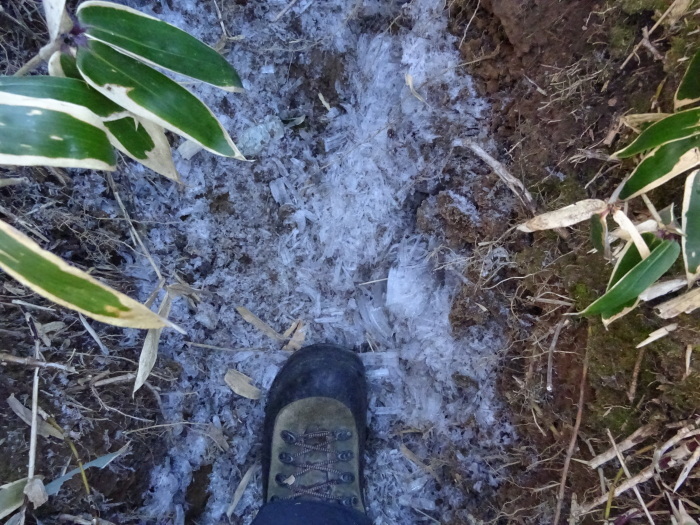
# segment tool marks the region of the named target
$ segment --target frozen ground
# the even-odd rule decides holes
[[[133,168],[118,181],[133,201],[135,219],[149,223],[147,243],[164,276],[173,283],[176,275],[202,293],[202,302],[192,311],[182,299],[175,302],[171,316],[188,334],[164,333],[160,355],[182,366],[181,381],[162,397],[170,422],[186,421],[166,440],[170,455],[152,473],[152,492],[141,516],[149,522],[184,524],[185,495],[195,470],[212,464],[208,502],[196,523],[229,523],[225,513],[243,473],[258,460],[263,403],[235,396],[222,380],[227,368],[237,368],[265,390],[287,355],[278,344],[244,321],[233,308],[241,304],[282,333],[297,318],[307,324],[306,342],[332,341],[359,349],[368,368],[371,390],[371,438],[367,457],[368,510],[377,525],[427,523],[430,515],[442,522],[464,523],[498,482],[495,459],[512,434],[508,424],[500,420],[494,370],[503,342],[497,326],[472,327],[461,339],[452,337],[447,315],[459,282],[454,272],[435,271],[435,260],[449,258],[438,242],[415,231],[415,210],[423,198],[440,188],[446,167],[470,182],[470,165],[449,147],[454,137],[479,136],[487,107],[474,94],[469,78],[460,74],[454,39],[446,31],[447,16],[441,0],[389,1],[300,0],[276,21],[289,0],[220,1],[225,29],[234,37],[227,55],[243,77],[247,93],[235,96],[205,87],[199,91],[253,162],[241,163],[202,152],[177,163],[185,184],[182,188]],[[157,2],[133,0],[130,5],[152,12],[214,44],[222,34],[213,1]],[[261,484],[258,470],[229,521],[249,524],[260,505]],[[124,270],[142,283],[141,299],[145,299],[158,282],[144,256]],[[231,447],[224,452],[193,423],[214,424],[222,429]],[[431,467],[438,479],[406,458],[399,447],[403,444]],[[186,341],[234,349],[242,351],[214,350],[188,345]],[[423,102],[407,88],[407,73]],[[289,125],[289,119],[305,117],[303,125]],[[93,189],[99,176],[82,182]]]

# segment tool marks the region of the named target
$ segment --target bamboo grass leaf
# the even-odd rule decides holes
[[[75,57],[69,53],[58,50],[52,54],[48,62],[48,70],[50,76],[60,77],[64,77],[83,80],[82,79],[76,65]]]
[[[700,101],[700,51],[698,51],[691,60],[689,65],[675,95],[674,102],[674,108],[677,110],[688,105],[690,105]]]
[[[107,138],[106,129],[97,115],[83,106],[55,100],[28,97],[7,93],[0,93],[0,164],[21,165],[27,166],[38,165],[58,167],[75,167],[105,170],[113,170],[116,162],[114,151]]]
[[[676,113],[666,118],[651,125],[646,129],[627,147],[612,155],[616,158],[627,158],[661,146],[665,144],[695,135],[700,134],[700,108],[696,108]]]
[[[662,185],[672,178],[694,168],[700,164],[700,134],[691,137],[668,143],[650,152],[640,163],[630,176],[622,183],[619,193],[619,199],[628,200]]]
[[[666,240],[659,243],[653,250],[650,256],[638,263],[630,270],[615,282],[611,278],[611,285],[607,292],[584,310],[580,315],[588,315],[601,314],[607,318],[611,317],[637,301],[639,295],[663,275],[674,263],[680,252],[680,247],[677,242]]]
[[[700,178],[700,170],[696,170],[686,178],[683,203],[682,216],[682,229],[683,233],[682,242],[683,256],[688,284],[690,287],[700,276]]]
[[[78,48],[77,62],[80,73],[92,87],[124,108],[186,138],[198,143],[208,150],[221,155],[245,160],[225,130],[207,107],[197,98],[181,86],[158,71],[99,42],[91,41],[87,47]]]
[[[102,42],[126,54],[143,61],[202,81],[231,92],[243,91],[240,79],[234,68],[216,51],[179,28],[125,6],[105,1],[89,1],[81,3],[77,11],[77,16],[88,37]]]
[[[0,268],[12,277],[38,294],[60,305],[79,312],[96,320],[117,326],[137,328],[161,328],[167,326],[175,327],[170,322],[160,317],[144,306],[123,294],[108,287],[86,273],[71,266],[58,257],[43,249],[29,238],[5,222],[0,221]]]

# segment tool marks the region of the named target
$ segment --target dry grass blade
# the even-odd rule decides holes
[[[657,312],[659,316],[664,319],[674,318],[682,313],[688,314],[700,307],[700,288],[694,288],[694,289],[684,294],[669,300],[656,307]]]
[[[246,489],[249,484],[253,474],[257,466],[256,464],[252,464],[248,469],[243,476],[241,480],[235,490],[233,496],[231,503],[228,508],[226,512],[227,517],[230,519],[236,507],[240,501]]]
[[[649,437],[655,434],[657,429],[655,425],[647,425],[639,428],[622,442],[617,445],[617,450],[624,452],[642,442]],[[616,457],[616,451],[612,448],[603,453],[586,462],[589,467],[593,469],[597,468]]]
[[[7,402],[13,412],[28,425],[31,425],[32,419],[32,411],[24,406],[19,400],[14,397],[14,393],[7,398]],[[63,440],[64,436],[62,432],[50,425],[42,418],[37,421],[37,432],[40,436],[45,437],[51,436]]]
[[[246,308],[238,305],[235,310],[240,314],[243,319],[265,335],[273,339],[281,341],[286,339],[280,334],[264,322],[249,310]]]
[[[649,248],[637,228],[622,210],[616,210],[613,215],[614,220],[620,227],[624,231],[630,236],[643,260],[649,257],[650,253]]]
[[[25,184],[30,181],[25,177],[16,177],[14,178],[8,178],[0,179],[0,188],[15,185]]]
[[[246,375],[234,369],[229,369],[225,375],[224,380],[229,387],[237,394],[247,398],[255,400],[260,399],[262,395],[262,391],[252,384],[252,379]]]
[[[623,470],[628,479],[632,479],[632,477],[624,459],[616,444],[614,439],[609,429],[606,429],[608,436],[614,450]],[[656,525],[636,485],[632,488],[647,518],[651,525]]]
[[[306,334],[306,327],[301,319],[297,319],[284,334],[285,339],[289,339],[288,343],[282,349],[286,351],[294,351],[298,350],[303,346]]]
[[[700,460],[700,446],[695,449],[695,450],[684,466],[673,489],[676,493],[683,484],[688,477],[690,473],[695,466]]]
[[[156,361],[158,352],[159,340],[163,329],[149,329],[147,333],[139,359],[139,365],[137,374],[134,385],[133,394],[144,385]],[[172,302],[171,296],[167,293],[161,304],[158,311],[158,315],[165,319],[169,315]]]
[[[648,337],[643,341],[636,346],[636,348],[641,348],[653,342],[666,336],[671,332],[677,329],[678,325],[677,323],[672,323],[650,333]]]
[[[0,362],[5,362],[23,365],[33,367],[48,368],[60,370],[69,373],[76,373],[75,368],[58,363],[47,362],[30,358],[25,358],[17,357],[7,353],[0,352]]]
[[[657,298],[680,289],[687,285],[686,279],[673,279],[659,282],[646,289],[639,297],[641,301],[650,301]]]
[[[406,458],[424,471],[429,474],[439,483],[441,482],[434,469],[430,466],[426,464],[414,453],[405,445],[401,444],[399,448],[401,452]]]
[[[427,104],[425,98],[420,95],[414,88],[413,79],[412,75],[408,74],[405,74],[405,82],[410,91],[413,96],[421,102],[425,104]]]
[[[109,355],[109,351],[105,345],[104,345],[99,336],[80,312],[79,314],[79,318],[84,327],[88,333],[96,343],[100,349],[103,355]]]

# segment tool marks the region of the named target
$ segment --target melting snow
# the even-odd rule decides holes
[[[460,70],[455,41],[446,31],[447,17],[443,1],[301,0],[275,22],[289,0],[252,0],[224,4],[224,23],[234,39],[227,55],[243,77],[246,93],[234,96],[207,86],[196,88],[253,162],[245,163],[200,152],[190,159],[176,158],[184,188],[135,168],[120,182],[131,185],[136,219],[150,223],[147,242],[162,273],[172,281],[176,275],[202,292],[202,303],[192,312],[182,299],[174,303],[171,319],[187,330],[187,336],[165,331],[160,355],[182,365],[181,380],[162,396],[170,422],[185,422],[172,430],[168,458],[153,471],[151,494],[142,515],[184,524],[186,490],[196,469],[211,463],[210,498],[198,523],[227,523],[225,513],[238,482],[257,456],[264,403],[238,397],[223,383],[226,369],[236,368],[265,390],[288,354],[237,315],[234,306],[244,306],[282,333],[298,317],[308,325],[306,343],[331,341],[362,349],[371,385],[371,434],[367,460],[367,503],[376,525],[425,523],[425,512],[443,521],[464,520],[498,481],[498,474],[486,460],[510,440],[511,428],[499,418],[494,369],[504,341],[497,327],[474,327],[457,340],[451,332],[447,314],[459,284],[455,277],[435,270],[433,257],[441,243],[415,231],[415,210],[421,196],[438,191],[448,164],[467,181],[474,176],[466,159],[456,156],[450,145],[454,137],[478,135],[487,109]],[[172,2],[158,15],[214,45],[221,27],[210,2]],[[249,524],[260,505],[261,487],[259,470],[234,511],[233,522]],[[142,257],[126,270],[142,283],[142,300],[152,291],[158,279]],[[401,453],[402,443],[437,472],[448,462],[440,483]],[[210,423],[222,429],[232,448],[223,453],[202,430]],[[185,340],[222,347],[260,349],[231,352],[188,346]],[[407,73],[426,104],[413,95],[405,83]],[[477,214],[474,208],[456,200],[465,213]],[[130,4],[145,10],[143,1]]]

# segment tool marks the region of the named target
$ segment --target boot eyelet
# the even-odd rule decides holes
[[[297,437],[293,432],[286,430],[282,430],[284,431],[281,431],[280,435],[283,441],[289,444],[295,444],[297,441]]]
[[[359,499],[355,496],[348,496],[350,497],[343,498],[341,501],[342,504],[349,507],[353,506],[358,505],[359,501]]]
[[[352,432],[346,429],[343,429],[335,431],[335,436],[336,440],[340,441],[344,441],[350,439],[352,436]]]
[[[352,451],[348,450],[343,450],[345,451],[341,451],[337,452],[337,459],[344,462],[352,460],[354,458],[354,454]]]
[[[278,485],[285,487],[289,485],[285,481],[289,478],[282,473],[278,473],[275,477],[275,481],[276,481]]]
[[[269,499],[270,503],[271,502],[279,501],[280,500],[279,496],[275,495],[271,496]]]
[[[355,475],[350,472],[343,472],[340,476],[340,480],[342,483],[349,484],[354,482],[355,480]]]
[[[284,464],[291,464],[295,461],[292,455],[286,452],[281,452],[278,457],[280,461]]]

